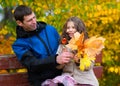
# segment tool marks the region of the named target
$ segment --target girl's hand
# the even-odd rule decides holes
[[[73,58],[76,63],[79,63],[80,61],[80,59],[76,56],[78,55],[74,55],[74,58]]]

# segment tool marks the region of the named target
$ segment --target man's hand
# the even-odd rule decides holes
[[[56,57],[56,60],[58,64],[64,64],[69,62],[74,56],[74,54],[70,52],[69,52],[65,51],[67,52],[62,52],[61,54]]]

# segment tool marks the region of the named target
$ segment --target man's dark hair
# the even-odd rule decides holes
[[[21,5],[17,7],[14,12],[14,16],[15,20],[20,20],[22,23],[24,19],[24,16],[30,15],[32,12],[32,11],[30,7],[23,5]]]

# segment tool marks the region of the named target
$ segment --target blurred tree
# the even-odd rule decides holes
[[[17,5],[25,4],[26,5],[30,6],[34,10],[38,20],[40,21],[44,21],[55,26],[59,32],[60,33],[61,33],[62,27],[66,20],[68,18],[72,16],[77,16],[82,19],[83,19],[86,25],[88,32],[89,36],[98,35],[98,36],[102,36],[107,39],[106,40],[105,44],[105,48],[103,52],[103,59],[104,73],[103,77],[100,81],[100,86],[119,86],[120,84],[120,39],[120,34],[119,36],[120,28],[120,0],[8,0],[0,0],[0,5],[2,6],[3,10],[2,12],[0,9],[0,13],[1,12],[5,14],[5,16],[2,22],[2,26],[0,30],[0,47],[3,47],[0,49],[0,53],[2,54],[6,54],[5,52],[9,53],[7,54],[13,53],[11,47],[11,45],[14,40],[16,35],[15,32],[15,28],[16,22],[15,24],[14,20],[12,16],[12,13]],[[8,41],[6,41],[5,37],[6,39],[7,37]],[[8,45],[7,46],[7,47],[4,46]],[[114,81],[113,79],[114,77]]]

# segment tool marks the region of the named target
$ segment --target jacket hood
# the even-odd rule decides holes
[[[46,26],[46,23],[44,22],[37,22],[37,29],[33,31],[25,31],[22,27],[18,26],[17,25],[16,30],[17,38],[25,38],[30,37],[38,33],[43,30]]]

